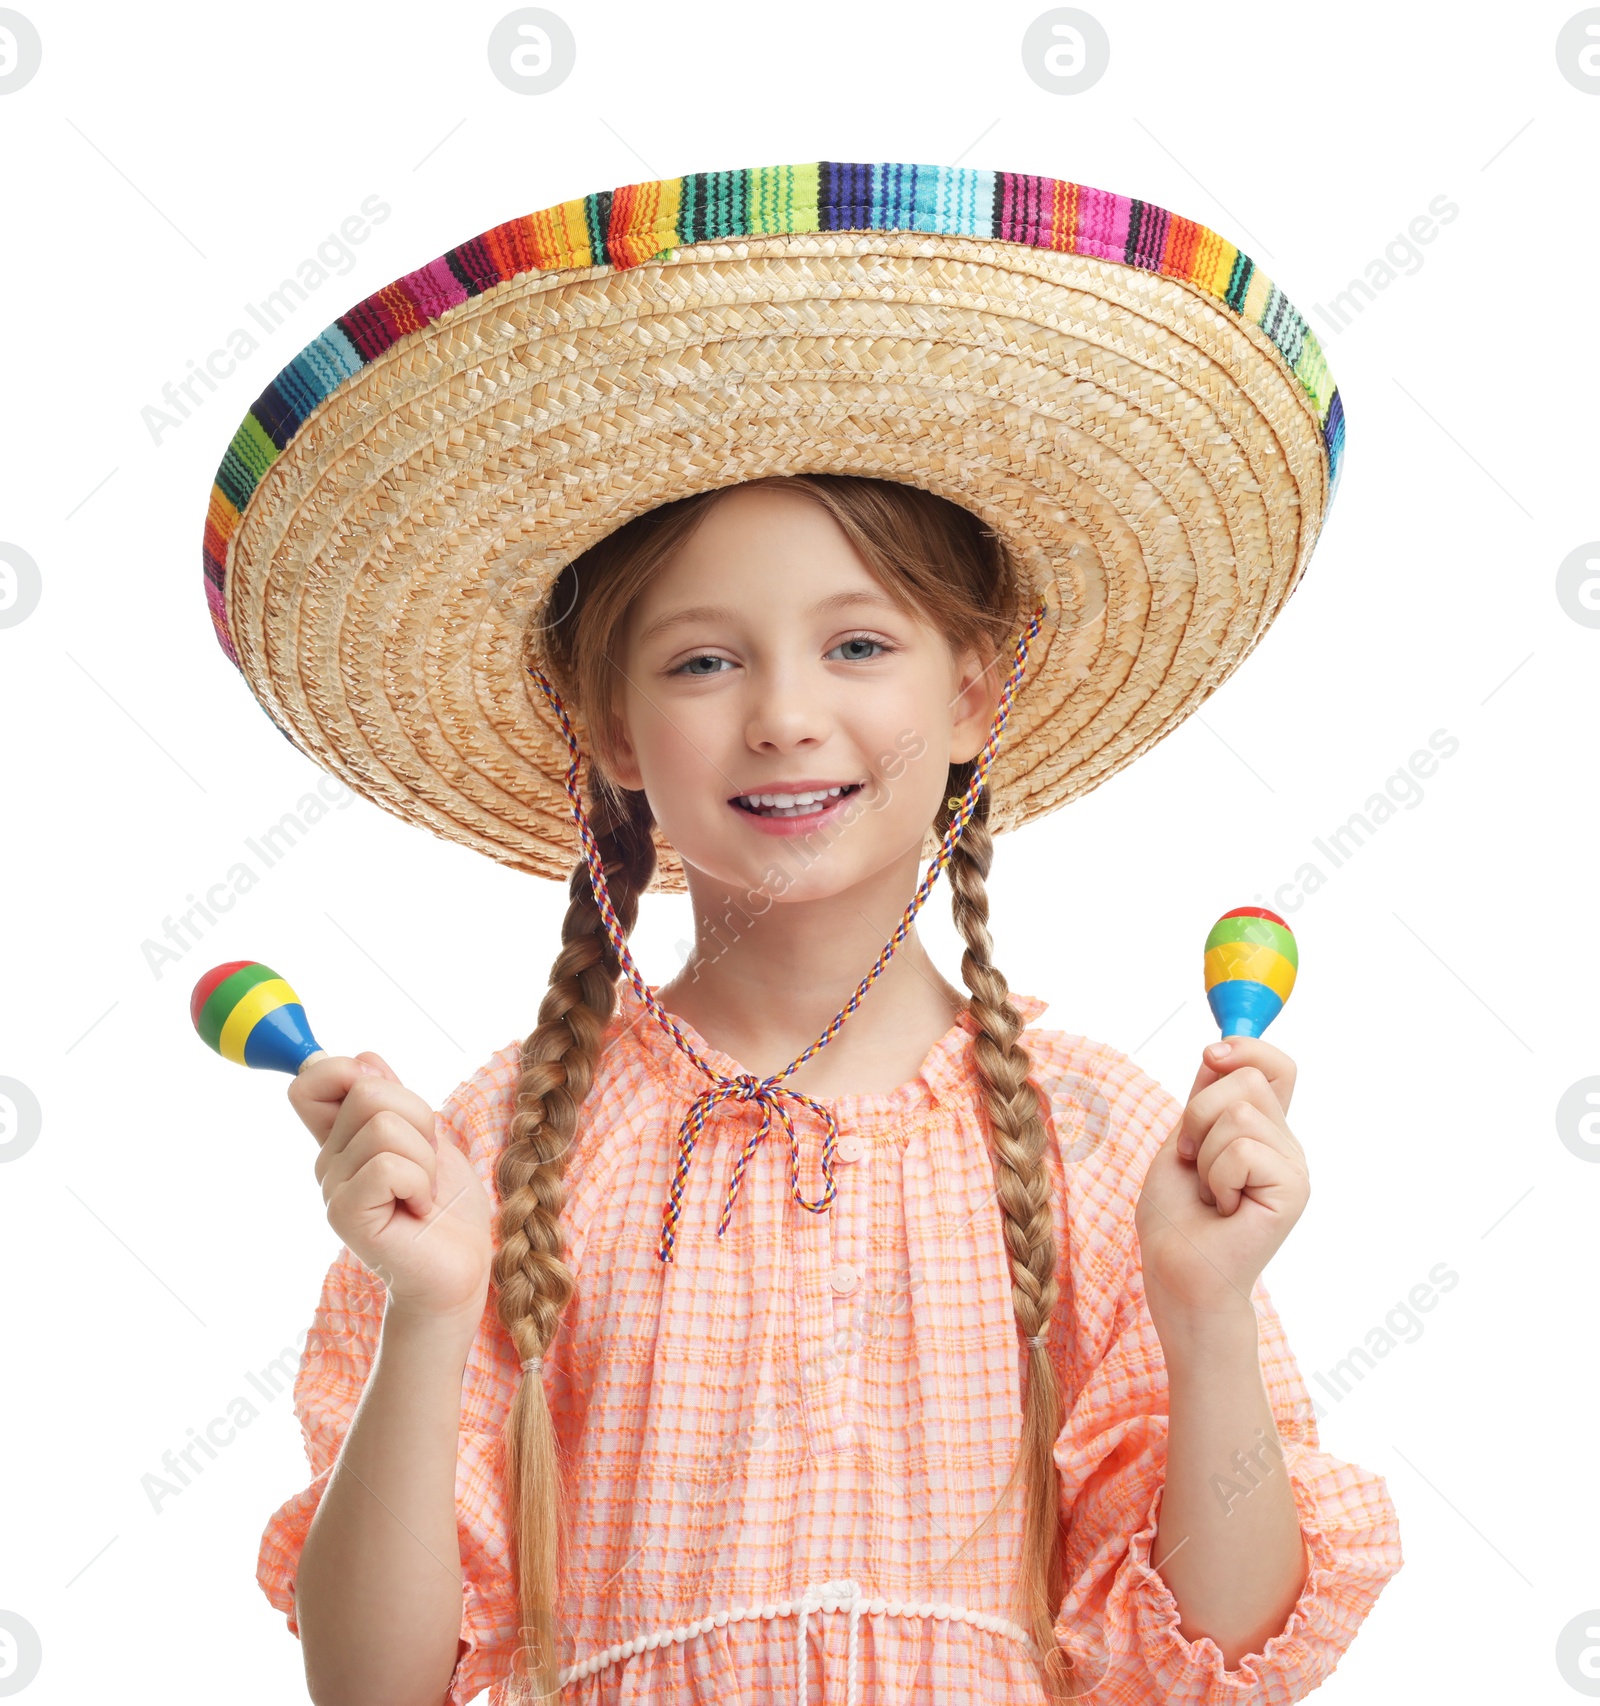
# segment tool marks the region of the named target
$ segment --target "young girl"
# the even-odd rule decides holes
[[[234,510],[214,584],[224,640],[285,733],[393,808],[541,870],[558,842],[545,802],[514,841],[475,776],[523,799],[559,780],[581,851],[539,1021],[432,1110],[375,1054],[318,1059],[290,1086],[342,1252],[330,1270],[295,1389],[315,1479],[271,1518],[258,1579],[300,1638],[318,1702],[627,1701],[1297,1701],[1327,1675],[1402,1557],[1383,1480],[1320,1451],[1311,1403],[1260,1275],[1309,1198],[1305,1154],[1286,1122],[1294,1063],[1260,1038],[1211,1046],[1182,1107],[1123,1054],[1070,1032],[1030,1028],[1046,1004],[1008,990],[987,931],[991,835],[1127,763],[1227,674],[1281,604],[1331,489],[1339,438],[1282,351],[1214,310],[1127,235],[1160,211],[1125,203],[1122,238],[1050,224],[1046,258],[1003,279],[963,224],[932,245],[902,210],[841,200],[847,167],[822,165],[806,201],[733,253],[684,205],[706,185],[678,179],[647,206],[580,205],[607,252],[486,260],[494,232],[443,258],[480,288],[406,330],[395,285],[332,327],[353,347],[382,307],[394,336],[309,399],[281,377],[251,417],[279,453]],[[644,890],[684,882],[697,919],[693,954],[669,984],[645,984],[626,947]],[[1027,339],[1049,344],[1058,391],[1091,419],[1093,372],[1136,418],[1071,451],[1016,411],[1052,407]],[[961,994],[931,964],[912,921],[943,870],[964,944]],[[1124,315],[1102,344],[1081,330],[1090,284]],[[1071,963],[1071,897],[1046,897],[1043,921]],[[1215,526],[1258,550],[1219,579]],[[826,360],[782,323],[829,318]],[[1142,509],[1093,503],[1137,469]],[[529,685],[519,708],[505,688],[506,634]],[[980,396],[1006,416],[1007,448],[973,415]],[[494,462],[538,414],[538,451]],[[885,352],[882,304],[918,338]],[[932,375],[939,383],[887,413],[882,400]],[[1175,644],[1156,644],[1174,599],[1185,603]],[[941,196],[998,176],[946,173]],[[537,486],[543,539],[522,531]],[[1105,573],[1063,568],[1085,546]],[[560,350],[541,370],[535,327]]]

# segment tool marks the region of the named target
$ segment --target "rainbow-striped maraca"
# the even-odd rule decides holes
[[[226,1059],[245,1066],[297,1074],[303,1065],[325,1052],[312,1035],[304,1008],[292,987],[275,972],[259,962],[238,961],[220,965],[205,973],[194,986],[190,1006],[192,1022],[203,1041]]]
[[[1204,954],[1204,981],[1210,1007],[1223,1036],[1261,1036],[1288,999],[1297,977],[1298,955],[1294,936],[1282,918],[1266,908],[1249,906],[1235,908],[1218,919],[1206,938]]]

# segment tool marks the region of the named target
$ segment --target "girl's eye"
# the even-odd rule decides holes
[[[703,681],[704,677],[723,674],[722,665],[727,664],[729,670],[734,666],[724,657],[716,657],[715,653],[704,652],[698,657],[690,657],[669,672],[675,676],[688,676]],[[826,656],[831,657],[833,652],[843,652],[844,647],[877,647],[878,652],[891,652],[895,649],[883,640],[873,640],[873,635],[852,635],[846,640],[841,640]],[[878,653],[869,652],[854,652],[844,659],[845,664],[863,664]],[[716,665],[711,669],[701,669],[700,664]]]
[[[860,646],[877,647],[880,653],[884,653],[894,648],[871,636],[863,634],[849,637],[834,649],[838,650],[848,646]],[[867,658],[858,653],[844,661],[867,661]]]

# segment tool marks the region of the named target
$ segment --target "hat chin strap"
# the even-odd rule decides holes
[[[964,795],[952,804],[953,815],[937,851],[895,931],[849,1000],[819,1037],[780,1072],[760,1080],[750,1073],[732,1077],[719,1073],[700,1056],[639,974],[613,906],[599,849],[583,806],[577,783],[580,753],[570,720],[555,687],[535,664],[527,668],[559,721],[571,757],[564,778],[599,914],[620,966],[638,996],[679,1047],[713,1083],[695,1100],[680,1126],[677,1161],[664,1213],[658,1258],[670,1263],[694,1146],[712,1109],[725,1100],[754,1101],[763,1109],[759,1129],[746,1142],[734,1166],[715,1236],[723,1236],[747,1164],[768,1132],[774,1111],[785,1128],[790,1148],[790,1192],[795,1203],[813,1213],[826,1212],[836,1193],[832,1167],[838,1127],[829,1107],[780,1082],[834,1038],[902,943],[973,813],[1008,720],[1014,693],[1023,673],[1030,645],[1041,629],[1046,607],[1040,602],[1017,639],[1012,662],[991,729]],[[817,1202],[808,1202],[801,1193],[799,1143],[783,1096],[811,1108],[825,1124],[822,1158],[824,1189]]]

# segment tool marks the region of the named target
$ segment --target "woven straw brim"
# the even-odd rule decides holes
[[[1202,288],[1117,262],[977,237],[867,230],[691,242],[642,264],[526,272],[465,301],[398,341],[338,386],[290,440],[256,487],[228,549],[224,612],[241,671],[278,726],[314,760],[399,816],[531,873],[566,880],[580,852],[562,780],[570,753],[525,668],[551,582],[570,559],[643,510],[694,492],[777,473],[849,473],[909,482],[962,504],[1006,537],[1046,614],[990,775],[992,827],[1003,832],[1055,809],[1115,775],[1196,709],[1251,651],[1304,570],[1329,500],[1329,458],[1316,404],[1270,337]],[[662,841],[655,889],[682,891],[682,866]],[[586,752],[581,706],[568,707]]]

